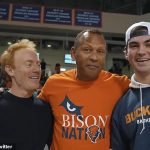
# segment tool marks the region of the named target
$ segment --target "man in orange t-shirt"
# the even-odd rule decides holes
[[[129,79],[125,76],[121,76],[113,74],[103,70],[106,54],[106,42],[100,30],[94,29],[89,29],[83,31],[77,35],[74,45],[71,50],[72,59],[76,60],[77,68],[72,70],[67,71],[59,74],[52,75],[46,82],[38,97],[50,103],[53,111],[54,119],[54,130],[53,139],[52,143],[51,150],[65,150],[69,149],[74,150],[109,150],[110,146],[110,135],[109,126],[112,110],[116,102],[124,93],[128,89]]]

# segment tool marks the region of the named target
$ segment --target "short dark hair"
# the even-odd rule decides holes
[[[137,27],[132,30],[131,29],[130,38],[142,35],[148,35],[148,31],[147,27],[143,26],[139,26]]]
[[[60,63],[56,63],[55,66],[56,67],[60,67],[61,66]]]
[[[101,36],[105,39],[101,30],[93,28],[89,28],[91,29],[86,29],[82,31],[79,33],[78,34],[75,39],[74,44],[74,49],[77,49],[80,41],[80,39],[83,35],[85,32],[90,32],[88,33],[96,34]]]
[[[148,35],[148,31],[147,27],[143,26],[139,26],[134,28],[131,30],[130,37],[130,39],[129,40],[134,37],[144,35]],[[127,44],[124,48],[124,51],[127,51],[128,41]]]

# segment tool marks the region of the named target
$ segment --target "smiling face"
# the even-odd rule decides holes
[[[36,52],[32,50],[28,49],[22,49],[20,50],[15,52],[14,57],[14,67],[10,66],[7,66],[6,68],[7,72],[10,76],[12,80],[12,85],[11,90],[15,92],[17,94],[15,95],[20,95],[20,93],[31,93],[36,89],[39,87],[39,82],[41,74],[40,63],[40,61],[38,57]]]
[[[126,53],[126,57],[128,61],[129,61],[133,68],[137,77],[138,75],[141,78],[146,75],[150,75],[150,37],[149,35],[145,35],[143,36],[138,36],[131,38],[128,42],[128,44]]]
[[[86,32],[80,37],[78,45],[76,49],[72,48],[72,49],[71,53],[73,58],[76,60],[77,68],[77,78],[84,81],[89,81],[97,79],[100,72],[103,69],[105,61],[106,51],[106,44],[103,36],[95,33]]]

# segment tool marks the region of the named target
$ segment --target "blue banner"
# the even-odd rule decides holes
[[[9,10],[9,4],[0,4],[0,20],[8,20]]]
[[[12,18],[13,21],[23,21],[36,22],[40,22],[41,16],[41,7],[35,6],[31,6],[17,5],[13,5]]]
[[[61,24],[68,25],[72,25],[72,11],[71,9],[55,8],[45,8],[44,13],[44,22],[47,23]]]
[[[102,23],[101,14],[99,11],[93,11],[79,10],[75,10],[75,25],[84,26],[97,27],[101,27],[101,21]]]

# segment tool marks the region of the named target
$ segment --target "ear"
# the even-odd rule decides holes
[[[73,46],[70,51],[72,59],[72,60],[76,60],[75,55],[75,48]]]
[[[14,69],[11,67],[13,66],[7,65],[5,66],[5,70],[9,76],[14,76]]]
[[[128,54],[127,47],[125,47],[124,50],[124,52],[126,60],[128,60]]]
[[[128,52],[127,51],[123,52],[125,53],[125,57],[127,61],[128,59]]]

